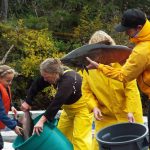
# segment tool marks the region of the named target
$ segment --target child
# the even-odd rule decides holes
[[[11,99],[10,86],[14,77],[15,71],[10,67],[6,65],[0,65],[0,129],[6,128],[4,127],[6,126],[11,129],[15,131],[16,134],[21,135],[21,133],[22,127],[21,129],[18,125],[17,127],[17,122],[9,118],[7,114],[10,109],[11,105]],[[0,150],[2,150],[3,146],[3,140],[1,134],[0,135]],[[16,110],[13,106],[12,109],[11,107],[12,111],[16,114]]]

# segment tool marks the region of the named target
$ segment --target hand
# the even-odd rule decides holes
[[[40,135],[40,132],[43,132],[43,128],[44,124],[46,121],[47,120],[45,116],[42,116],[39,121],[38,121],[34,127],[32,135],[36,133],[38,135]]]
[[[14,114],[14,118],[17,119],[17,111],[15,107],[13,106],[12,105],[11,110]]]
[[[14,130],[17,135],[22,135],[23,129],[21,127],[17,126],[16,126]]]
[[[87,60],[90,64],[87,66],[85,66],[89,69],[97,69],[99,65],[98,63],[92,60],[88,57],[86,57]]]
[[[26,111],[30,110],[31,108],[31,107],[28,103],[24,102],[23,102],[21,106],[21,110],[25,112]]]
[[[94,116],[96,120],[102,120],[103,118],[102,119],[102,114],[99,108],[95,107],[93,110]]]
[[[135,123],[135,121],[133,113],[132,114],[131,112],[127,114],[128,120],[130,123]]]

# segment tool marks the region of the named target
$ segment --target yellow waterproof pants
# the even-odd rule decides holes
[[[63,110],[58,123],[58,127],[67,138],[72,142],[74,149],[75,150],[92,150],[92,131],[91,133],[92,125],[92,121],[93,113],[90,112],[87,107],[80,107],[78,108],[66,108]]]
[[[103,118],[103,119],[99,121],[97,120],[95,120],[95,138],[93,139],[92,146],[92,150],[99,150],[99,146],[97,140],[96,141],[96,136],[97,132],[101,130],[101,129],[110,125],[112,125],[116,123],[117,123],[117,121],[115,117],[113,118],[112,116],[111,119],[107,118],[104,118],[104,115]]]

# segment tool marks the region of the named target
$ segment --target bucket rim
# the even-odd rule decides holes
[[[29,143],[37,138],[39,138],[39,134],[38,136],[35,132],[34,134],[30,136],[27,140],[25,140],[21,143],[17,145],[15,145],[15,140],[16,142],[17,138],[24,138],[22,136],[18,135],[14,141],[12,145],[12,147],[16,149],[21,147],[24,146],[24,145]],[[45,122],[43,128],[43,130],[46,130],[49,126],[51,128],[55,128],[55,125],[52,124],[52,122]],[[39,118],[40,118],[41,115],[37,116],[34,120],[34,121]],[[47,135],[44,135],[45,140],[49,135],[50,134],[45,134]]]
[[[13,143],[12,147],[13,145],[13,148],[17,149],[15,148],[19,148],[30,141],[34,139],[32,138],[34,138],[38,135],[35,134],[33,135],[26,140],[16,146],[15,147],[15,143]],[[17,138],[21,138],[23,137],[19,136],[15,139],[15,142]]]
[[[133,142],[138,141],[143,138],[147,135],[148,135],[148,127],[146,125],[138,123],[118,123],[104,128],[102,129],[101,130],[101,131],[105,129],[109,128],[113,126],[125,124],[135,124],[141,126],[142,126],[146,129],[145,133],[141,136],[134,139],[128,141],[118,142],[109,142],[99,139],[98,134],[100,131],[96,134],[96,140],[104,144],[113,145],[123,144],[121,145]]]

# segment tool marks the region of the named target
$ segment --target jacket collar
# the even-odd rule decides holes
[[[136,37],[132,38],[130,38],[130,41],[137,44],[139,42],[146,41],[150,41],[150,22],[147,20],[140,32],[138,33]]]

